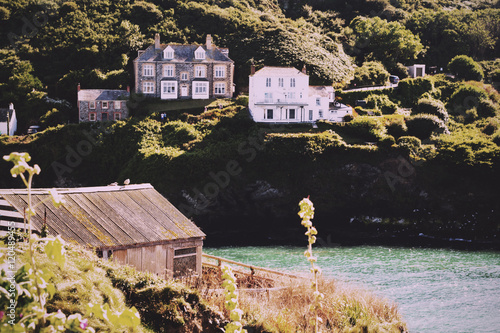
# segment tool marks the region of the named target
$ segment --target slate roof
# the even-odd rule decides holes
[[[125,90],[118,90],[96,89],[81,89],[78,93],[78,101],[88,101],[101,100],[105,101],[124,100],[128,99],[130,97],[130,93]]]
[[[266,66],[255,72],[256,73],[251,76],[276,76],[291,77],[302,76],[306,76],[308,75],[303,73],[303,72],[292,67],[282,67]]]
[[[200,63],[209,62],[233,62],[229,57],[222,52],[219,48],[215,47],[209,50],[204,45],[190,44],[161,44],[161,48],[155,51],[154,45],[149,46],[144,52],[140,53],[138,57],[133,61],[148,62],[155,62],[157,61],[177,63],[182,62],[196,62]],[[174,59],[163,59],[163,50],[169,46],[174,50]],[[195,52],[200,46],[205,50],[206,54],[205,59],[195,59]]]
[[[36,209],[37,215],[32,218],[32,227],[40,232],[45,216],[50,235],[60,234],[66,241],[75,242],[84,246],[105,249],[121,248],[139,244],[157,244],[178,239],[206,237],[204,233],[149,184],[138,184],[135,185],[71,188],[57,189],[58,193],[64,197],[65,203],[56,209],[50,200],[42,201],[49,198],[48,189],[32,189],[32,196],[33,204],[41,203]],[[0,191],[0,220],[6,220],[22,222],[22,213],[27,205],[27,189],[7,189]],[[18,228],[23,223],[17,223]]]
[[[14,110],[11,110],[7,108],[0,108],[0,122],[7,122],[7,112],[9,112],[10,119],[12,119],[12,115]]]

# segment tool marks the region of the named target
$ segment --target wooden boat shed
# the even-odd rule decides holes
[[[176,277],[196,273],[201,275],[202,265],[202,248],[205,235],[193,222],[186,217],[149,184],[138,184],[134,185],[70,188],[58,188],[58,193],[63,196],[65,203],[56,209],[49,197],[48,189],[32,189],[32,204],[42,203],[36,208],[37,215],[32,218],[32,227],[35,232],[40,232],[45,222],[50,235],[61,235],[64,240],[92,248],[105,258],[111,257],[119,263],[131,265],[142,271],[148,271],[166,277]],[[23,228],[24,211],[27,206],[28,195],[26,189],[0,190],[0,228],[4,230],[15,221],[16,228]]]

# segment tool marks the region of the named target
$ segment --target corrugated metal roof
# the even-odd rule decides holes
[[[109,248],[140,244],[161,242],[178,239],[205,237],[204,233],[149,184],[139,184],[135,185],[73,188],[56,189],[64,198],[66,203],[56,209],[49,198],[49,189],[32,189],[32,200],[34,205],[40,203],[36,210],[37,214],[32,220],[32,227],[40,232],[45,216],[50,235],[60,234],[65,240],[98,248]],[[23,189],[0,190],[0,196],[19,212],[23,212],[27,204],[27,190]]]

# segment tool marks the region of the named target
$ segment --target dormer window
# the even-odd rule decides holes
[[[205,59],[205,55],[206,53],[204,49],[201,46],[197,48],[195,52],[195,59],[197,60],[201,60]]]
[[[172,47],[170,46],[169,46],[164,49],[163,54],[164,59],[170,60],[174,58],[174,51]]]

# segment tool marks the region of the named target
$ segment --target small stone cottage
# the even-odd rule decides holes
[[[127,105],[130,95],[130,89],[124,90],[92,89],[81,89],[78,83],[77,92],[77,104],[79,112],[79,122],[113,121],[124,119],[129,116],[129,111]]]

